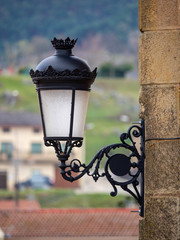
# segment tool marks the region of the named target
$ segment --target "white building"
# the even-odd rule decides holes
[[[25,181],[30,178],[34,174],[41,174],[48,177],[55,182],[55,186],[60,187],[78,187],[79,183],[75,183],[71,185],[64,184],[64,182],[61,177],[59,171],[58,165],[59,163],[55,154],[53,147],[45,147],[43,140],[43,135],[40,116],[41,115],[33,113],[25,112],[0,112],[0,188],[7,189],[12,189],[16,181],[21,182]],[[76,155],[76,158],[82,159],[83,157],[82,152],[77,149],[74,149],[73,155]]]

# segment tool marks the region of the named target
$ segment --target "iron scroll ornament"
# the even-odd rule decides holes
[[[128,129],[127,133],[122,133],[120,136],[120,143],[112,144],[102,148],[100,151],[98,151],[92,160],[88,165],[81,163],[79,159],[74,159],[69,162],[68,159],[73,148],[82,146],[82,139],[67,141],[63,149],[61,141],[52,139],[45,139],[45,146],[53,146],[55,150],[58,159],[61,163],[59,166],[61,170],[61,174],[64,179],[72,182],[79,179],[86,174],[92,177],[95,182],[101,177],[106,177],[109,182],[112,186],[113,190],[110,194],[112,197],[116,196],[118,192],[117,187],[121,187],[124,191],[128,192],[138,202],[139,206],[139,214],[142,218],[144,215],[144,169],[145,149],[144,145],[145,141],[145,132],[144,121],[140,120],[139,122],[134,124]],[[106,160],[104,170],[100,173],[100,165],[104,157]],[[118,150],[118,153],[111,153]],[[139,141],[139,145],[137,144]],[[140,186],[138,189],[138,185]]]

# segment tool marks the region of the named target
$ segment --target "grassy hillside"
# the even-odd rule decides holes
[[[120,133],[127,130],[131,122],[138,120],[138,97],[139,85],[137,81],[133,81],[121,79],[103,79],[97,78],[90,95],[90,99],[87,116],[85,136],[86,140],[86,157],[87,161],[90,161],[96,152],[101,148],[106,145],[118,142]],[[17,75],[15,76],[0,76],[0,110],[19,111],[26,111],[39,112],[38,102],[35,87],[30,78],[31,77]],[[8,91],[8,94],[13,95],[14,91],[18,91],[18,95],[15,103],[3,97]],[[127,120],[127,123],[122,121]]]
[[[35,90],[35,86],[32,82],[30,78],[30,77],[18,75],[14,75],[16,76],[0,76],[0,110],[5,110],[14,111],[18,110],[19,111],[27,111],[36,112],[39,110],[37,102],[37,95]],[[18,96],[16,97],[16,101],[15,103],[11,103],[11,96],[12,98],[15,91],[18,91]],[[7,97],[4,96],[7,95]]]
[[[101,79],[97,79],[95,84],[92,90],[88,110],[87,117],[87,129],[85,135],[86,137],[86,158],[88,162],[94,155],[94,154],[104,146],[118,142],[119,140],[120,133],[127,130],[131,122],[132,121],[136,121],[138,118],[139,107],[138,106],[138,98],[139,86],[138,82],[134,81],[118,79],[106,79],[108,80]],[[124,118],[128,118],[128,122],[123,122]],[[89,124],[90,125],[90,129],[88,129]]]
[[[86,153],[86,162],[90,161],[97,151],[104,146],[118,142],[120,133],[126,131],[130,125],[130,122],[138,119],[138,97],[139,85],[137,81],[133,81],[121,79],[103,79],[97,78],[91,92],[86,122],[87,124],[85,133]],[[70,207],[81,207],[85,208],[90,207],[125,207],[132,199],[131,197],[123,196],[119,196],[115,198],[111,198],[108,194],[77,194],[73,191],[69,190],[52,189],[48,191],[28,191],[19,193],[21,198],[26,198],[30,195],[34,195],[36,199],[40,202],[41,206],[46,208],[51,207],[59,207],[63,208]],[[30,77],[17,75],[15,76],[0,76],[0,110],[19,111],[29,111],[38,112],[39,110],[37,96],[34,84],[32,84]],[[6,93],[13,94],[14,91],[18,91],[19,94],[14,104],[4,100],[3,95]],[[0,199],[13,197],[14,193],[4,191],[0,191]],[[122,121],[124,116],[128,117],[129,121],[125,123]]]

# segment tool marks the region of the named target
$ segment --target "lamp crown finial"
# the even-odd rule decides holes
[[[72,49],[77,41],[77,39],[73,39],[71,40],[68,36],[65,40],[61,39],[57,39],[55,36],[53,40],[51,40],[51,42],[52,44],[55,49]]]

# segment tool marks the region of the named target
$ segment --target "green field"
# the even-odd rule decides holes
[[[120,79],[100,79],[98,78],[91,92],[90,102],[89,104],[86,122],[88,127],[89,124],[93,125],[91,130],[87,129],[85,133],[86,141],[86,159],[90,160],[98,150],[104,146],[114,143],[117,143],[119,140],[120,133],[126,131],[130,125],[131,121],[136,121],[138,118],[138,113],[139,109],[138,104],[138,99],[139,85],[137,81],[124,80]],[[125,115],[129,116],[129,121],[125,123],[120,120],[120,116]]]
[[[35,112],[39,111],[36,93],[34,84],[32,84],[30,77],[18,75],[14,75],[16,76],[0,76],[0,109],[2,110],[17,111],[15,110],[22,111],[28,111]],[[4,92],[8,91],[13,94],[14,89],[15,91],[16,89],[19,93],[16,104],[12,106],[4,101],[3,100],[3,96],[2,98]]]
[[[99,150],[104,146],[118,142],[120,134],[125,131],[126,132],[132,121],[136,121],[138,118],[138,99],[139,85],[137,81],[133,81],[122,79],[103,79],[97,78],[90,94],[90,98],[86,122],[85,140],[84,143],[86,146],[86,162],[90,161],[98,150]],[[40,203],[42,207],[87,207],[125,207],[128,200],[133,198],[125,196],[118,196],[114,198],[110,197],[109,194],[77,194],[71,190],[52,189],[49,191],[28,191],[19,193],[23,199],[32,194],[33,194]],[[27,111],[38,112],[39,110],[37,96],[35,88],[31,81],[30,77],[17,75],[18,76],[0,76],[0,110],[17,111]],[[3,95],[6,90],[12,92],[16,89],[19,93],[16,103],[12,106],[3,100]],[[14,192],[7,192],[0,191],[0,199],[5,198],[14,198]],[[129,120],[128,122],[124,122],[119,119],[123,115],[128,116]]]
[[[103,146],[118,142],[120,133],[126,131],[130,125],[132,121],[136,121],[138,118],[138,98],[139,86],[138,81],[133,81],[121,79],[105,79],[97,78],[93,86],[90,94],[90,98],[86,122],[85,140],[86,150],[86,162],[90,161],[96,152],[102,148]],[[19,111],[26,111],[39,112],[37,96],[34,83],[32,84],[31,78],[27,76],[15,75],[17,76],[0,76],[0,110]],[[12,92],[16,89],[19,93],[16,104],[11,106],[2,100],[3,93],[8,90],[8,91]],[[120,120],[121,115],[125,115],[129,117],[129,121],[125,123]]]
[[[44,208],[110,208],[127,207],[131,204],[135,205],[135,201],[132,197],[124,195],[117,195],[119,196],[113,198],[108,194],[103,193],[83,194],[76,194],[75,190],[59,189],[55,189],[53,188],[49,190],[31,190],[21,191],[19,194],[19,199],[35,199],[39,202],[41,207]],[[14,192],[0,190],[0,200],[7,199],[14,199]]]

